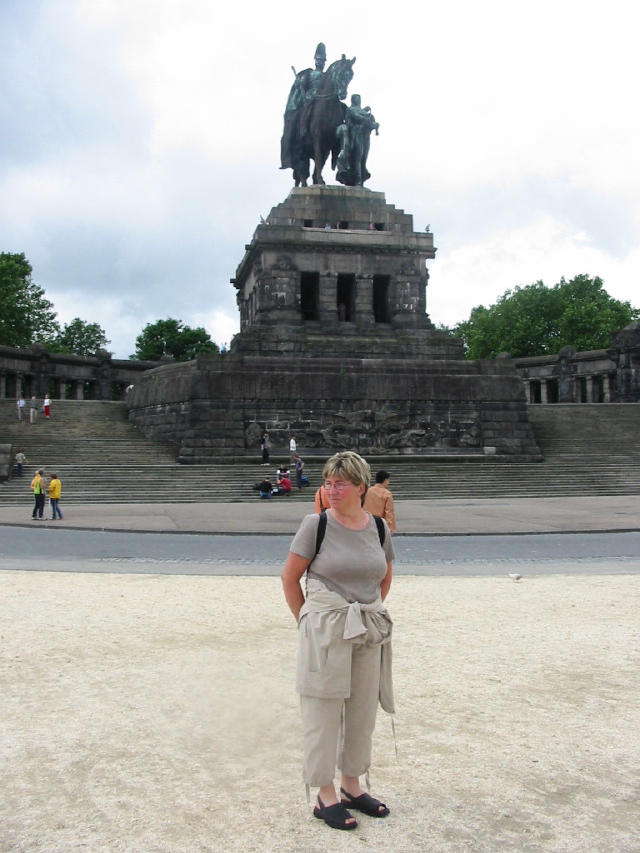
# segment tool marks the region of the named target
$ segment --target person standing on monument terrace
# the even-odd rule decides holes
[[[30,424],[36,422],[38,405],[36,397],[32,396],[29,404],[30,408]]]
[[[52,473],[48,486],[48,492],[50,500],[52,516],[52,520],[56,520],[56,515],[61,520],[63,519],[63,515],[59,507],[59,502],[61,495],[62,486],[61,482],[58,478],[56,473]]]
[[[34,496],[34,506],[32,514],[32,519],[42,519],[44,510],[46,482],[44,479],[44,471],[39,468],[31,482],[31,486]]]
[[[262,453],[262,466],[269,465],[270,459],[270,442],[269,437],[267,432],[265,432],[262,437],[261,447]]]
[[[370,478],[370,465],[355,452],[341,451],[326,461],[322,475],[331,506],[326,512],[305,516],[294,538],[281,576],[285,599],[298,625],[298,656],[296,688],[300,696],[304,745],[303,778],[308,791],[311,786],[319,789],[313,814],[331,827],[342,830],[356,829],[357,823],[349,808],[378,819],[390,814],[386,805],[361,789],[360,778],[370,769],[373,733],[378,703],[390,714],[394,713],[391,667],[391,619],[383,603],[390,589],[395,553],[387,524],[362,509]],[[341,771],[340,796],[333,783],[337,764]],[[306,571],[306,596],[299,582]]]
[[[18,420],[21,421],[23,420],[24,409],[25,407],[25,402],[24,398],[21,394],[16,402]]]
[[[364,509],[372,514],[384,518],[387,523],[392,534],[396,532],[396,523],[393,494],[388,489],[390,475],[387,471],[381,470],[376,473],[376,484],[368,490],[365,498]]]
[[[25,455],[21,449],[19,449],[15,456],[16,470],[18,478],[23,476],[23,467],[28,461]]]
[[[50,415],[51,399],[47,394],[44,399],[43,403],[44,413],[46,419],[50,419]]]
[[[295,461],[295,457],[297,449],[297,445],[295,436],[291,436],[289,443],[289,449],[291,462],[293,465]]]

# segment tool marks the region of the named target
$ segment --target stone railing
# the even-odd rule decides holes
[[[0,346],[0,398],[16,398],[21,395],[27,398],[34,396],[40,399],[47,395],[54,399],[68,399],[123,400],[128,386],[133,384],[142,373],[157,366],[160,362],[127,360],[114,360],[107,351],[99,351],[95,356],[85,357],[68,354],[53,353],[40,344],[23,350]]]
[[[640,323],[636,321],[624,329],[613,333],[610,349],[579,352],[569,346],[563,348],[556,355],[515,359],[515,366],[524,383],[526,398],[529,403],[577,403],[640,402]]]
[[[610,349],[580,352],[571,347],[565,347],[555,355],[514,359],[515,366],[525,386],[526,401],[530,403],[640,402],[640,323],[636,321],[624,329],[613,333]],[[108,352],[102,351],[91,357],[52,353],[42,346],[36,345],[24,350],[0,346],[0,398],[16,398],[21,394],[27,398],[34,395],[40,399],[47,394],[53,399],[91,399],[124,400],[126,389],[148,370],[160,366],[163,362],[127,360],[114,360]]]

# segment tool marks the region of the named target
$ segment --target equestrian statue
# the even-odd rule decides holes
[[[344,54],[325,71],[326,57],[325,45],[319,42],[314,57],[316,68],[294,73],[295,79],[290,91],[284,114],[284,127],[281,142],[281,169],[292,168],[295,186],[306,186],[310,173],[310,160],[314,160],[313,185],[323,184],[322,171],[330,153],[332,170],[338,168],[337,180],[346,185],[361,185],[370,175],[366,168],[366,159],[369,148],[369,137],[372,130],[378,131],[378,126],[368,107],[361,109],[359,96],[353,96],[350,109],[343,102],[347,95],[347,88],[352,78],[355,59],[347,59]]]

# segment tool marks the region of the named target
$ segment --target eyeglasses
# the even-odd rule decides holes
[[[354,484],[349,482],[339,481],[334,482],[325,482],[324,485],[326,491],[333,490],[341,492]]]

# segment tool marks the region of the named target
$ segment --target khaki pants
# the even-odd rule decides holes
[[[370,768],[372,740],[379,698],[381,645],[352,644],[351,695],[346,699],[325,699],[300,696],[304,743],[303,778],[306,784],[313,787],[321,787],[334,781],[336,764],[346,776],[359,777]],[[344,706],[344,730],[342,733],[342,714]]]

